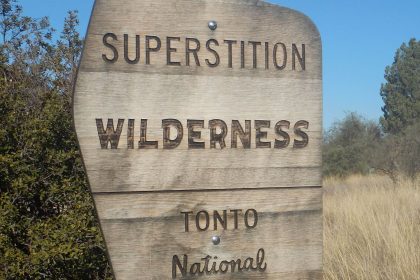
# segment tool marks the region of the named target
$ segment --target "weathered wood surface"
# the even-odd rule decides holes
[[[139,191],[177,189],[216,188],[226,188],[225,182],[233,181],[229,188],[237,188],[305,186],[321,186],[321,179],[319,169],[321,165],[321,101],[319,93],[322,89],[320,80],[308,80],[223,77],[217,76],[209,78],[205,76],[148,75],[141,73],[81,73],[78,83],[76,102],[84,105],[75,111],[76,123],[81,124],[78,128],[79,138],[85,160],[86,167],[91,179],[92,191]],[[161,119],[174,118],[183,122],[185,139],[187,132],[185,127],[187,119],[203,119],[206,127],[209,120],[218,118],[226,121],[229,129],[230,120],[239,120],[244,125],[245,120],[271,120],[271,127],[268,131],[267,140],[273,142],[275,136],[272,128],[278,120],[289,120],[292,126],[299,120],[309,120],[310,145],[304,149],[296,149],[290,146],[284,149],[255,149],[255,141],[252,141],[251,149],[244,151],[240,142],[237,149],[230,149],[231,137],[229,130],[226,138],[227,148],[222,151],[218,149],[209,149],[209,129],[202,129],[202,138],[205,142],[207,149],[186,151],[188,142],[186,138],[176,150],[126,150],[127,121],[130,117],[135,119],[135,148],[139,138],[140,118],[148,118],[148,140],[158,140],[162,148],[162,136]],[[125,119],[118,150],[104,153],[99,144],[95,118],[107,119],[112,118],[116,124],[118,118]],[[255,129],[251,129],[251,139],[255,140]],[[247,172],[245,176],[234,175]],[[293,133],[293,126],[287,131]]]
[[[320,80],[322,76],[321,67],[321,43],[318,31],[309,18],[295,11],[258,0],[184,0],[168,1],[162,0],[152,1],[108,0],[97,0],[89,29],[89,35],[86,41],[84,56],[81,66],[81,71],[92,72],[117,71],[128,72],[141,72],[149,74],[159,74],[221,76],[248,76],[265,78],[312,79]],[[167,36],[181,36],[181,43],[173,46],[182,46],[186,37],[197,38],[202,42],[211,38],[222,40],[237,40],[233,53],[233,68],[223,71],[219,69],[226,69],[228,64],[227,59],[221,59],[221,65],[215,68],[201,67],[187,67],[166,67],[165,40],[162,40],[162,52],[151,54],[151,64],[146,67],[143,62],[136,65],[127,65],[121,55],[116,63],[108,66],[98,59],[98,54],[111,54],[110,50],[103,46],[102,41],[103,35],[111,31],[118,35],[119,39],[116,45],[118,49],[123,50],[123,34],[128,34],[131,41],[134,45],[135,35],[154,35],[163,38]],[[264,51],[260,50],[257,55],[258,69],[252,69],[252,63],[251,46],[246,48],[247,57],[245,63],[247,71],[240,68],[240,40],[247,41],[251,40],[255,41],[284,42],[290,54],[292,43],[304,43],[308,45],[307,54],[307,71],[303,73],[293,72],[290,66],[279,72],[271,64],[270,71],[258,71],[264,68]],[[173,53],[173,61],[180,61],[183,66],[186,59],[184,50],[180,47],[177,53]],[[209,19],[218,21],[218,27],[216,31],[211,31],[207,26]],[[218,50],[221,58],[227,58],[229,49],[221,46]],[[142,56],[140,60],[144,62],[144,37],[141,38]],[[130,48],[130,58],[134,57],[134,49]],[[202,59],[201,66],[207,66]]]
[[[225,274],[211,275],[207,279],[319,279],[321,269],[322,261],[322,207],[321,200],[322,192],[321,188],[305,189],[293,189],[217,191],[185,193],[186,192],[108,195],[95,195],[98,210],[102,215],[102,224],[111,254],[115,259],[113,263],[117,279],[170,279],[172,255],[188,254],[191,264],[208,255],[218,256],[220,260],[229,260],[254,256],[260,247],[265,249],[267,268],[266,273],[254,272],[243,272],[236,275]],[[258,209],[258,225],[253,229],[246,229],[240,214],[238,229],[234,229],[232,213],[228,215],[227,230],[221,230],[218,223],[218,230],[214,231],[213,220],[210,224],[211,230],[203,232],[196,231],[194,219],[190,219],[190,232],[184,231],[184,216],[179,212],[191,210],[195,213],[201,210],[214,210],[247,209],[250,208]],[[211,241],[213,235],[221,236],[221,244],[215,247]]]
[[[191,278],[221,279],[322,279],[322,195],[321,164],[322,122],[322,74],[321,41],[317,29],[307,17],[297,12],[255,0],[96,0],[87,37],[74,94],[74,122],[90,185],[117,280],[130,279],[172,279],[172,256],[187,254],[191,261],[211,255],[226,260],[255,256],[259,248],[265,248],[266,271],[246,271],[222,274],[206,274]],[[219,211],[233,209],[255,209],[259,216],[258,227],[220,230],[195,231],[185,232],[182,211]],[[100,149],[96,119],[101,119],[105,128],[109,119],[113,119],[115,128],[119,119],[125,119],[117,149]],[[176,149],[163,150],[162,120],[168,118],[179,120],[183,126],[184,139]],[[244,149],[238,138],[238,148],[231,148],[231,123],[237,119],[243,127],[246,119],[251,121],[251,149]],[[209,120],[221,119],[227,123],[226,148],[210,149]],[[192,119],[205,121],[200,137],[205,144],[205,149],[189,149],[187,121]],[[276,42],[284,43],[288,56],[286,66],[283,70],[276,69],[271,55],[266,66],[265,41],[271,53]],[[288,148],[274,149],[274,141],[280,137],[274,131],[275,124],[282,120],[290,121],[290,129],[283,129],[291,136]],[[270,120],[265,141],[271,141],[272,149],[256,148],[255,120]],[[196,66],[194,56],[190,56],[190,66],[186,66],[185,38],[195,38],[201,42],[199,56],[200,66]],[[302,140],[294,132],[293,124],[301,120],[308,121],[309,127],[305,131],[310,139],[305,148],[293,147],[294,140]],[[145,65],[145,34],[161,37],[161,51],[150,53],[150,65]],[[141,119],[147,119],[147,141],[158,140],[158,149],[138,149]],[[220,64],[216,67],[208,67],[204,59],[215,60],[205,48],[208,39],[216,39],[220,44],[216,49],[220,57]],[[135,64],[128,64],[124,57],[124,34],[129,34],[128,57],[132,59],[136,56],[134,41],[140,35],[140,61]],[[119,40],[108,40],[118,49],[119,57],[115,63],[106,62],[102,57],[111,58],[114,52],[102,42],[106,33],[114,33]],[[301,45],[305,43],[305,70],[295,58],[295,70],[292,66],[292,44],[297,44],[302,55]],[[171,43],[178,51],[170,53],[172,61],[180,62],[180,66],[167,65],[167,36],[181,38]],[[134,119],[134,149],[127,149],[128,119]],[[228,62],[228,50],[223,40],[238,40],[232,47],[232,69]],[[253,48],[247,41],[261,42],[255,57],[257,64],[254,68]],[[217,20],[218,29],[212,32],[207,26],[208,20]],[[220,245],[213,245],[210,238],[215,235],[222,237]],[[243,59],[241,55],[241,41],[245,42]],[[229,211],[228,220],[233,218]]]

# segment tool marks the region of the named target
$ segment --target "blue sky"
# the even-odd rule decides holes
[[[414,37],[420,40],[420,0],[414,0],[353,0],[349,1],[327,0],[271,0],[272,3],[298,10],[311,17],[318,27],[321,33],[323,44],[324,82],[324,128],[330,127],[333,122],[342,118],[346,112],[355,111],[369,119],[377,120],[381,115],[382,101],[379,94],[380,86],[384,81],[383,77],[385,67],[391,64],[396,50],[403,43]],[[94,0],[20,0],[19,3],[23,6],[25,14],[36,17],[48,16],[54,28],[61,31],[63,24],[63,20],[68,10],[78,10],[80,18],[80,31],[84,36]]]

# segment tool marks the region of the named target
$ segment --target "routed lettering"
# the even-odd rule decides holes
[[[166,66],[178,66],[197,67],[201,66],[200,55],[206,66],[212,68],[223,66],[230,68],[267,70],[271,69],[278,70],[284,70],[286,69],[299,72],[306,71],[306,43],[292,43],[288,45],[281,42],[264,42],[251,40],[247,41],[241,40],[226,39],[220,40],[213,38],[201,42],[199,38],[172,36],[160,37],[155,35],[123,34],[119,35],[123,38],[123,48],[117,43],[119,37],[113,33],[106,33],[102,38],[104,47],[112,52],[112,55],[108,54],[102,54],[102,58],[105,62],[114,63],[118,61],[119,53],[124,53],[124,63],[132,65],[141,63],[147,65],[152,64],[151,53],[160,53],[162,46],[162,41],[166,43]],[[173,56],[177,53],[180,48],[184,48],[185,52],[185,61],[176,60]],[[235,68],[234,61],[234,53],[239,53],[240,63]],[[264,64],[258,65],[258,59],[264,56]],[[247,65],[246,60],[253,61]],[[205,46],[205,52],[200,50]],[[262,54],[257,50],[261,48]],[[219,42],[224,42],[221,46]],[[289,57],[291,57],[291,62],[289,62]],[[141,55],[143,50],[144,56]]]
[[[228,44],[228,66],[229,68],[233,68],[233,61],[232,63],[233,57],[233,44],[235,44],[238,42],[235,40],[224,40],[224,43]]]
[[[227,228],[227,210],[223,210],[223,219],[219,212],[215,210],[213,214],[214,220],[214,230],[217,230],[218,228],[217,226],[219,222],[221,224],[222,228],[226,230]]]
[[[251,120],[244,120],[244,127],[239,120],[232,120],[230,130],[230,142],[228,139],[229,128],[225,121],[220,119],[212,119],[208,121],[208,128],[204,127],[205,120],[187,120],[186,129],[185,133],[183,123],[176,119],[163,119],[161,127],[162,131],[162,138],[151,140],[147,138],[148,126],[148,119],[141,119],[139,136],[135,137],[135,119],[128,119],[127,134],[127,149],[134,149],[135,138],[139,139],[138,144],[138,149],[176,149],[181,145],[184,140],[184,134],[188,133],[188,149],[205,149],[207,142],[210,149],[218,149],[223,150],[227,148],[236,149],[240,144],[245,149],[250,149],[254,139],[255,143],[255,148],[267,148],[284,149],[290,146],[290,142],[293,141],[293,148],[306,148],[309,142],[309,133],[302,130],[309,128],[309,122],[302,120],[295,123],[292,135],[288,132],[291,125],[289,121],[285,120],[278,121],[272,129],[270,120],[254,120],[255,137],[251,139]],[[119,119],[117,128],[114,131],[113,120],[109,118],[106,129],[103,127],[102,118],[95,119],[98,133],[100,144],[103,149],[107,149],[109,141],[111,144],[111,149],[117,149],[124,119]],[[208,129],[208,133],[205,133],[206,137],[202,138],[203,129]],[[274,138],[274,145],[272,145],[272,141],[268,140]]]
[[[303,148],[307,146],[309,141],[309,138],[307,134],[303,130],[302,132],[302,128],[308,129],[309,127],[309,122],[305,121],[306,120],[301,120],[296,123],[294,127],[294,131],[295,135],[299,136],[302,140],[294,139],[294,148]]]
[[[241,259],[226,260],[218,261],[218,257],[209,255],[190,265],[188,261],[189,258],[187,254],[182,255],[182,262],[177,254],[172,257],[172,279],[177,279],[179,277],[184,279],[192,277],[217,274],[222,274],[238,272],[248,272],[252,271],[265,272],[267,269],[267,264],[265,261],[265,250],[260,247],[255,257],[247,257],[244,261]]]
[[[257,226],[258,222],[258,214],[256,210],[254,209],[248,209],[245,213],[244,217],[245,225],[246,227],[250,229],[251,228],[255,228]],[[251,213],[252,213],[253,219],[253,224],[250,224],[249,220],[250,214]]]
[[[203,142],[198,142],[195,140],[199,140],[201,137],[201,131],[196,131],[195,128],[204,128],[204,121],[202,120],[187,120],[188,134],[188,145],[190,149],[204,149],[205,147],[205,143]]]
[[[232,209],[228,210],[216,210],[212,211],[202,210],[197,212],[191,211],[182,211],[180,212],[183,217],[184,221],[184,232],[196,231],[201,232],[201,231],[214,230],[214,231],[221,230],[236,230],[240,228],[247,229],[252,229],[257,227],[258,223],[258,214],[257,210],[253,209],[248,209],[244,210],[240,209]],[[196,222],[190,225],[191,220]]]
[[[147,124],[148,120],[146,119],[141,119],[140,134],[139,149],[157,149],[158,147],[158,141],[148,141],[147,138]]]
[[[242,127],[239,121],[238,120],[234,120],[232,121],[231,130],[231,147],[233,148],[237,148],[237,138],[238,136],[241,141],[242,145],[244,149],[250,149],[251,147],[251,121],[246,119],[245,124],[245,131]]]
[[[111,149],[117,149],[124,122],[124,119],[118,119],[117,129],[115,130],[114,128],[113,119],[108,119],[106,130],[104,128],[102,119],[96,119],[96,123],[100,144],[101,148],[104,149],[108,149],[108,143],[112,144],[111,145]]]
[[[129,54],[129,38],[128,34],[124,34],[124,55],[125,61],[129,64],[137,64],[140,60],[140,36],[138,35],[134,36],[136,37],[135,44],[135,57],[134,59],[130,59]]]
[[[209,39],[206,44],[206,47],[208,51],[214,55],[216,61],[212,62],[208,59],[205,60],[207,65],[210,67],[216,67],[219,65],[220,61],[220,57],[216,50],[210,45],[214,44],[215,46],[219,46],[219,44],[217,40],[213,39]]]
[[[287,50],[285,44],[281,43],[277,43],[274,45],[273,54],[273,63],[275,67],[279,70],[282,70],[286,68],[287,62]],[[278,54],[277,54],[279,45],[281,47],[283,52],[282,54],[282,58],[281,61],[284,62],[280,65],[278,61]]]
[[[180,37],[167,37],[166,41],[167,57],[167,65],[181,66],[181,62],[177,61],[172,61],[171,54],[172,53],[177,52],[177,48],[171,46],[171,42],[174,41],[180,41]]]
[[[306,70],[306,59],[305,61],[306,53],[305,55],[306,49],[305,51],[306,46],[307,45],[303,44],[302,45],[301,53],[300,54],[296,44],[292,44],[292,70],[296,70],[296,57],[298,60],[302,70]]]
[[[198,53],[200,49],[200,42],[198,39],[194,38],[186,38],[186,65],[189,66],[190,66],[190,54],[193,54],[196,66],[200,66],[200,62],[198,57]],[[195,48],[193,48],[190,46],[190,42],[194,42],[195,44]]]
[[[161,41],[159,37],[155,36],[146,36],[145,43],[146,41],[146,48],[145,46],[146,54],[146,63],[148,66],[151,62],[150,57],[150,53],[153,52],[158,52],[161,48]],[[153,47],[151,47],[151,40],[154,40],[155,42],[155,46]]]
[[[226,147],[225,140],[226,135],[227,137],[228,129],[226,123],[222,120],[216,119],[214,120],[210,120],[209,122],[210,136],[210,148],[216,148],[216,143],[218,143],[221,149],[222,149]],[[217,129],[220,129],[220,133],[217,133]]]
[[[257,46],[260,46],[261,44],[261,42],[251,41],[247,42],[252,45],[253,53],[253,68],[256,69],[257,67]]]
[[[277,123],[275,126],[275,133],[279,136],[283,138],[283,140],[281,140],[275,139],[274,147],[278,149],[287,148],[290,142],[290,137],[288,133],[283,130],[283,128],[289,129],[290,127],[290,122],[286,120],[283,120],[278,122]]]
[[[210,217],[208,213],[208,212],[203,210],[203,211],[198,212],[196,216],[196,226],[199,231],[205,231],[209,228],[210,222]],[[204,227],[202,227],[202,226],[202,217],[204,217],[204,222],[205,220]]]
[[[271,142],[264,141],[262,140],[267,138],[267,132],[265,131],[261,131],[262,128],[270,128],[270,121],[268,120],[257,120],[255,121],[256,137],[256,148],[271,148]]]
[[[110,38],[115,41],[119,40],[118,39],[116,35],[112,33],[108,33],[103,36],[103,42],[104,46],[108,48],[113,52],[113,57],[111,58],[107,58],[109,57],[105,54],[102,54],[102,57],[104,61],[113,63],[117,61],[119,56],[117,48],[109,42],[109,38]]]
[[[173,149],[177,147],[181,144],[183,137],[183,127],[181,122],[175,119],[164,119],[163,121],[162,119],[163,137],[163,148],[166,149]],[[177,132],[177,134],[176,138],[172,139],[171,134],[170,136],[171,127],[175,128]]]
[[[130,149],[134,149],[134,131],[135,121],[134,119],[130,119],[128,120],[127,137],[127,148]]]

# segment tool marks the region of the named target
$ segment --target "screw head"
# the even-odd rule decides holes
[[[208,22],[208,25],[209,29],[213,31],[217,29],[217,22],[213,20],[212,20]]]
[[[212,239],[213,244],[215,245],[219,245],[221,240],[219,236],[213,236]]]

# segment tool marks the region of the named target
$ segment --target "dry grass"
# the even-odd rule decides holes
[[[333,280],[339,279],[396,280],[420,279],[420,179],[416,182],[402,179],[395,185],[387,177],[377,176],[353,176],[344,180],[331,178],[325,180],[324,213],[325,220],[324,227],[324,279]]]

